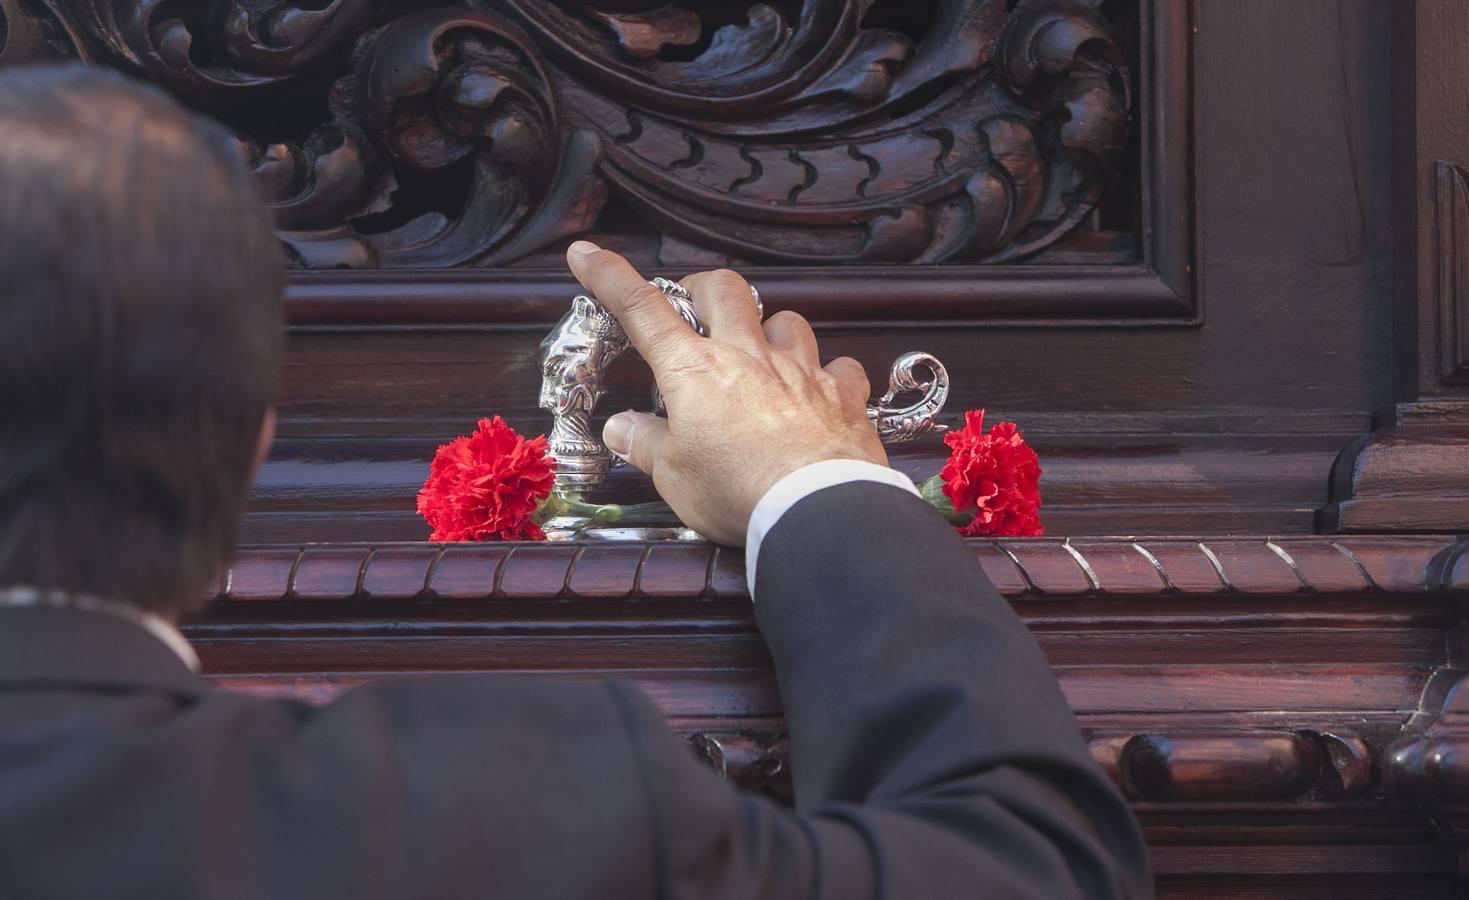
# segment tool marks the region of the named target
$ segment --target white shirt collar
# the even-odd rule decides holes
[[[190,670],[197,673],[201,670],[200,660],[190,644],[173,624],[155,614],[118,601],[88,595],[46,590],[28,586],[0,588],[0,607],[42,607],[79,609],[107,614],[133,622],[153,634],[180,658]]]

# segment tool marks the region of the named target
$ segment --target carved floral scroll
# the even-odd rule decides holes
[[[1122,40],[1099,0],[940,0],[906,17],[898,0],[789,0],[773,3],[668,3],[663,0],[483,0],[433,6],[365,0],[291,3],[284,0],[0,0],[0,64],[76,59],[112,66],[154,82],[228,124],[271,199],[291,261],[306,268],[501,266],[609,222],[632,222],[651,235],[662,261],[708,259],[791,264],[1012,261],[1032,255],[1062,238],[1091,213],[1120,168],[1129,135],[1133,91]]]

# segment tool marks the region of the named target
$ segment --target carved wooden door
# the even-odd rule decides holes
[[[748,609],[739,555],[700,543],[431,546],[412,502],[434,448],[486,413],[539,433],[537,344],[575,292],[559,258],[576,236],[625,252],[650,276],[733,265],[758,286],[768,310],[794,309],[814,321],[826,355],[852,355],[878,373],[902,350],[927,349],[947,363],[954,389],[949,416],[974,407],[1019,424],[1042,457],[1045,539],[973,542],[974,553],[1040,636],[1099,759],[1138,804],[1164,896],[1461,896],[1469,782],[1461,590],[1469,582],[1465,423],[1466,304],[1459,250],[1469,209],[1463,103],[1465,10],[1457,0],[709,0],[495,0],[170,3],[0,0],[0,64],[86,59],[150,80],[232,128],[273,203],[293,275],[279,445],[261,475],[244,551],[193,637],[212,676],[228,686],[325,698],[364,679],[461,669],[598,677],[613,671],[644,686],[697,748],[732,779],[781,795],[787,790],[779,698]],[[648,378],[631,365],[615,369],[606,409],[644,405]],[[937,472],[945,449],[931,441],[893,456],[912,475]],[[644,498],[647,483],[624,471],[606,486],[609,497]]]

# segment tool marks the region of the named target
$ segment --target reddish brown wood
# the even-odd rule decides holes
[[[1466,246],[1469,242],[1469,174],[1460,166],[1445,160],[1436,160],[1434,166],[1434,223],[1436,227],[1437,287],[1438,378],[1443,382],[1455,384],[1469,381],[1469,259],[1465,259]]]
[[[467,599],[484,596],[496,590],[502,565],[512,549],[505,545],[461,545],[445,549],[428,560],[433,569],[429,580],[436,595],[443,599]],[[412,597],[425,588],[411,579],[393,586],[396,591],[405,592],[417,588]],[[383,585],[377,590],[387,592],[389,586]],[[374,577],[374,584],[380,583]]]
[[[1163,895],[1196,889],[1195,876],[1223,880],[1243,895],[1288,895],[1297,875],[1305,897],[1334,873],[1364,884],[1403,884],[1425,896],[1451,896],[1459,858],[1438,826],[1451,823],[1458,773],[1432,754],[1456,736],[1456,703],[1440,700],[1455,664],[1446,636],[1460,618],[1463,542],[1452,536],[1345,536],[1335,538],[1128,540],[970,542],[998,582],[1041,642],[1098,759],[1133,799],[1154,851]],[[367,546],[245,550],[238,567],[282,588],[272,604],[222,595],[190,632],[213,678],[226,687],[321,700],[366,681],[468,671],[498,672],[508,677],[625,678],[645,690],[704,757],[743,786],[789,796],[779,694],[741,586],[739,555],[704,545],[588,545],[383,545],[372,548],[356,594],[356,574],[339,572],[340,596],[301,600],[286,588],[299,559],[361,558]],[[502,579],[526,553],[543,594],[519,590]],[[432,590],[447,576],[455,595],[381,599],[417,588],[428,564]],[[641,587],[663,585],[669,596],[652,598]],[[471,593],[456,564],[482,586]],[[1084,589],[1083,561],[1098,583]]]
[[[1133,736],[1122,749],[1118,764],[1122,785],[1138,798],[1154,801],[1271,800],[1296,797],[1308,793],[1330,765],[1323,766],[1323,752],[1307,734],[1278,732],[1236,732],[1215,734],[1203,733],[1154,734]],[[1371,767],[1371,757],[1356,762],[1357,767]]]
[[[1333,474],[1333,491],[1338,501],[1326,509],[1326,528],[1337,531],[1469,531],[1469,433],[1457,435],[1416,432],[1380,432],[1343,454]]]
[[[1174,282],[1147,265],[1084,265],[912,268],[865,266],[858,272],[806,267],[741,266],[741,271],[768,298],[767,313],[789,308],[824,326],[873,329],[916,320],[960,324],[1046,323],[1052,325],[1177,325],[1198,324],[1187,282]],[[288,311],[292,325],[319,331],[380,328],[514,330],[546,330],[559,319],[578,288],[556,256],[542,268],[412,272],[314,272],[293,274],[287,295]],[[650,263],[643,263],[649,273],[678,278],[690,272],[713,267],[715,263]]]
[[[1135,95],[1146,99],[1140,146],[1148,147],[1148,186],[1110,212],[1110,227],[1084,226],[1101,239],[1072,241],[1065,255],[1135,265],[1106,289],[1108,305],[1131,317],[1193,315],[1186,108],[1191,82],[1191,8],[1144,0],[1141,11],[1054,0],[942,0],[926,18],[850,0],[758,7],[722,28],[722,11],[509,1],[400,10],[358,0],[317,8],[237,6],[220,0],[211,11],[64,3],[8,4],[3,17],[17,37],[0,46],[0,63],[91,56],[132,69],[205,107],[237,132],[242,153],[272,200],[290,260],[303,268],[497,267],[526,260],[584,233],[663,265],[770,262],[792,264],[1013,261],[1044,251],[1087,221],[1119,169],[1141,167],[1143,154],[1129,147]],[[1096,319],[1074,278],[1050,281],[1072,295],[1050,311]],[[359,319],[370,306],[338,295],[327,320]],[[514,321],[520,304],[502,297],[476,314]],[[297,321],[320,321],[320,299],[296,311]],[[288,102],[260,110],[267,89],[290,93]],[[973,318],[993,317],[992,304],[970,303]]]
[[[559,543],[322,545],[300,548],[254,547],[243,550],[227,576],[219,601],[509,598],[539,600],[568,598],[747,598],[740,553],[701,542],[587,542]],[[1105,540],[1033,539],[972,540],[968,542],[993,583],[1006,595],[1057,598],[1089,595],[1168,598],[1184,595],[1279,596],[1296,594],[1435,593],[1463,584],[1465,544],[1450,536],[1337,538],[1241,538]]]
[[[1464,166],[1469,164],[1469,128],[1458,107],[1465,73],[1469,68],[1469,52],[1448,35],[1469,23],[1463,4],[1430,0],[1394,6],[1396,164],[1394,186],[1401,199],[1396,208],[1394,249],[1397,278],[1398,424],[1395,430],[1382,430],[1346,449],[1333,472],[1333,504],[1324,513],[1323,528],[1341,531],[1469,531],[1469,388],[1469,292],[1466,288],[1465,246],[1469,198]]]
[[[644,546],[620,544],[593,545],[580,548],[580,553],[573,551],[569,559],[562,553],[572,571],[567,578],[567,589],[574,596],[586,598],[608,598],[625,594],[637,581],[646,556]]]
[[[651,275],[736,264],[759,286],[769,309],[794,309],[815,321],[826,358],[850,354],[878,373],[903,349],[934,351],[953,376],[950,423],[966,408],[1017,421],[1041,455],[1048,540],[970,544],[982,566],[1039,637],[1099,759],[1131,794],[1153,847],[1161,897],[1463,897],[1462,642],[1465,519],[1464,224],[1466,12],[1459,0],[1308,0],[872,3],[861,18],[842,0],[737,5],[632,3],[158,3],[146,23],[129,17],[141,4],[0,1],[0,62],[83,56],[157,82],[234,127],[272,197],[297,265],[287,305],[294,325],[280,408],[282,440],[263,470],[242,553],[203,621],[189,627],[212,676],[230,687],[323,700],[363,681],[478,670],[518,677],[627,678],[644,688],[705,757],[744,785],[784,792],[780,696],[749,610],[741,555],[700,545],[430,546],[412,504],[434,447],[489,413],[538,434],[536,344],[574,290],[558,256],[574,233],[627,253]],[[946,123],[993,78],[1024,79],[1033,49],[1068,74],[1035,92],[978,98],[1033,124],[1040,115],[1098,116],[1079,157],[1103,161],[1020,232],[981,215],[1001,208],[1032,217],[1023,189],[991,204],[986,176],[1024,172],[1025,153],[996,165],[978,150],[1003,135],[979,113]],[[440,35],[424,80],[386,78],[363,61],[406,59]],[[614,374],[607,410],[646,404],[647,376],[634,365]],[[894,466],[917,478],[937,472],[945,450],[935,440],[894,453]],[[624,470],[606,486],[612,499],[647,499],[647,482]],[[719,26],[733,54],[706,53]],[[1130,117],[1107,113],[1121,91]],[[1067,175],[1051,151],[1041,171]]]
[[[1374,751],[1368,742],[1352,734],[1276,731],[1220,730],[1214,731],[1095,736],[1088,742],[1094,757],[1133,799],[1149,802],[1232,802],[1291,800],[1304,804],[1319,798],[1337,799],[1357,795],[1371,788],[1375,775]]]
[[[719,774],[748,789],[759,790],[789,803],[791,797],[788,766],[789,748],[784,735],[779,732],[757,735],[746,732],[696,732],[691,739],[694,747]]]
[[[497,359],[436,367],[393,361],[383,371],[371,363],[332,362],[334,386],[321,383],[323,358],[287,375],[299,390],[296,411],[312,416],[314,436],[282,439],[261,473],[246,535],[252,543],[361,540],[394,541],[423,539],[429,531],[413,507],[436,445],[467,429],[473,418],[449,418],[448,405],[500,414],[529,435],[545,431],[548,415],[532,407],[537,384],[512,373],[513,360]],[[1327,498],[1327,471],[1348,434],[1261,435],[1077,433],[1073,416],[1015,415],[1044,463],[1042,519],[1052,534],[1145,534],[1310,533]],[[918,480],[938,473],[948,450],[936,438],[892,450],[893,465]],[[645,405],[648,374],[634,364],[614,369],[608,410]],[[638,472],[618,471],[604,489],[608,500],[651,500],[651,485]],[[369,404],[418,418],[387,424],[326,419],[330,411],[361,409]],[[419,435],[350,437],[342,431],[408,428],[412,421]],[[503,399],[492,411],[478,398],[488,383]],[[414,383],[426,394],[417,404],[397,399]],[[981,399],[960,397],[954,407],[982,405]],[[910,339],[897,347],[924,347],[931,341]],[[1140,422],[1139,428],[1170,427],[1167,421]],[[1332,422],[1326,427],[1347,428],[1349,422]],[[961,356],[950,367],[964,371]],[[393,370],[406,381],[394,384]],[[1002,409],[991,418],[1009,418]]]
[[[1418,714],[1400,739],[1388,749],[1388,776],[1396,787],[1435,816],[1436,820],[1453,830],[1462,842],[1469,834],[1469,678],[1463,667],[1464,659],[1456,659],[1454,665],[1438,672],[1425,694]]]
[[[1393,28],[1398,66],[1394,132],[1397,143],[1396,192],[1406,201],[1398,205],[1395,240],[1400,291],[1398,301],[1409,314],[1400,317],[1399,340],[1403,356],[1402,401],[1449,401],[1461,407],[1469,398],[1465,380],[1466,294],[1464,290],[1466,205],[1464,171],[1469,164],[1469,122],[1455,105],[1462,94],[1462,76],[1469,54],[1450,35],[1469,21],[1462,5],[1446,0],[1422,0],[1395,6]]]

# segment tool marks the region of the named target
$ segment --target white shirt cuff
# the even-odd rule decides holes
[[[833,459],[807,465],[787,475],[774,484],[757,503],[748,524],[745,551],[746,569],[748,589],[753,600],[756,581],[756,568],[763,539],[785,513],[808,495],[827,488],[854,481],[866,481],[892,485],[922,497],[912,480],[891,468],[868,461],[849,459]]]

